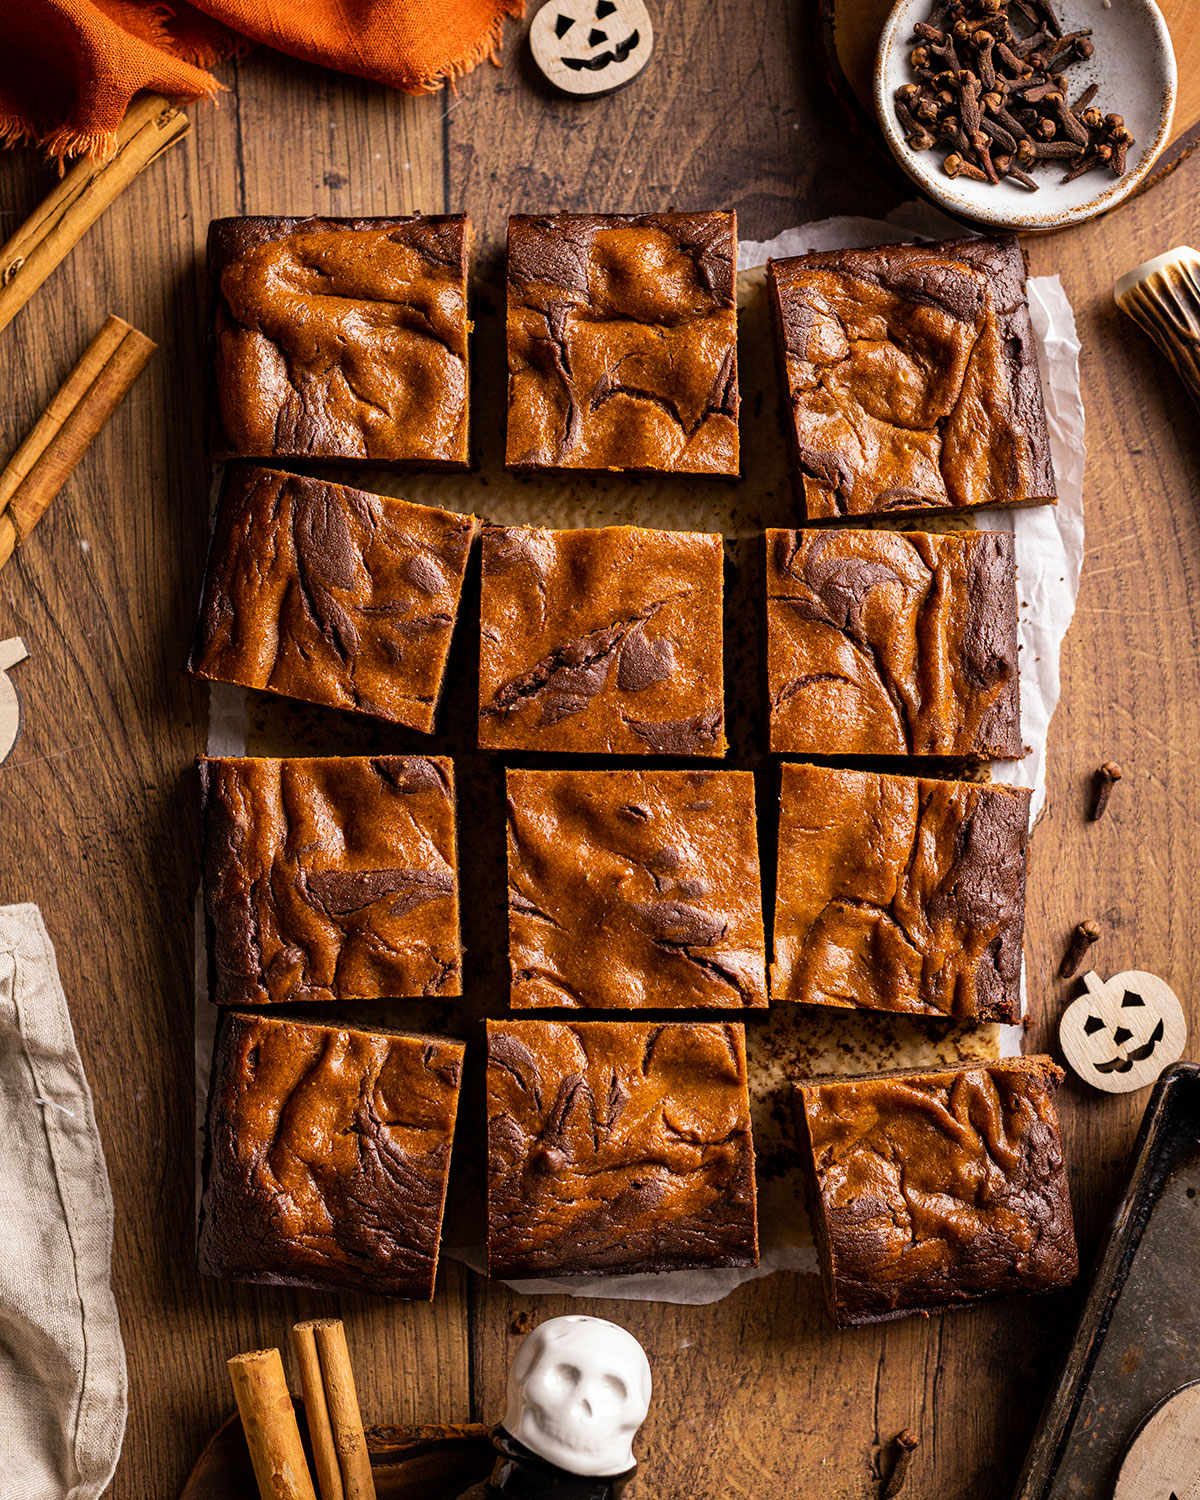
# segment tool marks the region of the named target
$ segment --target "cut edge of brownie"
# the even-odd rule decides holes
[[[987,687],[990,666],[998,661],[1011,663],[1011,688],[998,695],[979,721],[975,753],[989,759],[1019,760],[1025,757],[1021,718],[1015,536],[1013,532],[973,530],[949,535],[981,538],[981,545],[968,549],[967,614],[962,633],[962,656],[981,686]]]

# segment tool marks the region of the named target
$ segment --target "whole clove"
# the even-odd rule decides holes
[[[1072,978],[1077,972],[1090,947],[1098,940],[1101,934],[1099,923],[1090,919],[1076,925],[1059,968],[1059,977],[1063,979]]]
[[[1133,139],[1121,115],[1096,108],[1097,84],[1088,85],[1072,105],[1066,68],[1093,55],[1091,32],[1085,28],[1065,33],[1048,0],[936,0],[927,20],[916,23],[909,58],[917,82],[903,85],[896,93],[895,108],[911,150],[922,151],[941,145],[946,175],[996,183],[1009,178],[1036,192],[1037,184],[1026,170],[1044,161],[1063,160],[1068,166],[1064,183],[1106,166],[1117,177],[1124,173]]]
[[[913,1453],[919,1445],[919,1436],[910,1429],[903,1429],[894,1439],[896,1454],[891,1470],[880,1492],[880,1500],[893,1500],[900,1492],[905,1482]]]
[[[1094,793],[1090,817],[1090,821],[1097,821],[1105,814],[1115,783],[1122,778],[1122,768],[1116,762],[1105,762],[1096,771],[1094,779]]]

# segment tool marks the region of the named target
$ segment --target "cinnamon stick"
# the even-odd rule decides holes
[[[291,1397],[287,1387],[279,1349],[267,1349],[236,1355],[227,1362],[242,1424],[262,1500],[316,1500]]]
[[[43,414],[0,475],[0,569],[17,546],[23,543],[110,416],[114,413],[157,345],[119,318],[111,315],[78,361]]]
[[[134,99],[118,130],[116,152],[106,163],[83,159],[75,164],[0,250],[0,329],[4,328],[119,194],[162,152],[185,134],[190,125],[186,114],[160,95],[146,94]]]
[[[339,1469],[344,1500],[376,1500],[376,1493],[346,1340],[343,1322],[335,1319],[318,1319],[296,1325],[295,1335],[306,1340],[312,1337],[319,1366],[321,1383]]]
[[[324,1385],[313,1322],[301,1322],[293,1328],[293,1344],[299,1368],[310,1444],[313,1454],[321,1500],[345,1500],[345,1494]]]

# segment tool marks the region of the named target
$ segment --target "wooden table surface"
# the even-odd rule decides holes
[[[1081,1299],[1078,1292],[837,1335],[825,1325],[816,1278],[776,1274],[706,1308],[520,1298],[449,1263],[432,1307],[253,1289],[200,1280],[193,1263],[192,948],[199,831],[191,760],[205,743],[205,695],[183,672],[205,549],[209,476],[203,441],[204,235],[211,216],[245,213],[378,214],[469,209],[494,255],[509,211],[736,206],[745,238],[833,212],[879,214],[907,195],[905,183],[846,129],[821,77],[806,6],[779,0],[749,6],[685,0],[661,10],[661,35],[652,69],[623,94],[581,105],[540,92],[513,28],[502,68],[480,67],[453,94],[410,99],[262,52],[223,70],[231,92],[193,109],[194,131],[132,187],[0,339],[0,450],[14,447],[109,310],[158,339],[162,349],[28,545],[0,575],[0,637],[23,635],[32,657],[14,672],[25,706],[23,735],[0,775],[0,901],[37,901],[52,933],[95,1101],[116,1198],[115,1284],[129,1353],[130,1416],[114,1500],[170,1500],[231,1399],[223,1361],[234,1351],[282,1342],[296,1318],[334,1313],[347,1319],[368,1421],[497,1419],[518,1310],[614,1312],[647,1345],[657,1378],[638,1494],[663,1500],[809,1495],[856,1500],[877,1493],[881,1444],[906,1425],[921,1433],[910,1493],[991,1500],[1008,1495]],[[1086,915],[1104,924],[1093,960],[1101,972],[1146,967],[1171,981],[1200,1025],[1191,982],[1200,930],[1190,907],[1200,880],[1200,823],[1195,814],[1200,732],[1200,423],[1171,370],[1111,303],[1113,276],[1164,248],[1195,240],[1200,159],[1194,158],[1111,217],[1027,245],[1034,273],[1060,273],[1080,323],[1089,441],[1086,560],[1077,616],[1063,654],[1064,697],[1051,729],[1048,808],[1033,840],[1027,939],[1034,1047],[1050,1047],[1066,987],[1053,977],[1069,928]],[[1115,1201],[1145,1096],[1100,1097],[1066,1085],[1061,1102],[1085,1266]],[[0,207],[5,235],[48,189],[50,174],[34,152],[0,156]],[[1092,768],[1110,757],[1126,768],[1106,821],[1090,826],[1083,815]]]

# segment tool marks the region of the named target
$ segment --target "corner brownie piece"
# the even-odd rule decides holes
[[[1037,353],[1028,307],[1024,260],[1015,236],[822,252],[769,263],[768,280],[789,407],[786,425],[808,520],[882,512],[904,514],[929,509],[1033,504],[1054,501],[1056,491]]]
[[[1006,787],[812,766],[786,765],[782,768],[771,997],[804,1003],[1009,1022],[1020,1018],[1020,983],[1030,792]]]
[[[507,463],[516,469],[632,470],[737,475],[739,458],[736,317],[736,218],[732,211],[621,216],[567,215],[510,218],[508,240],[508,344],[509,386]]]
[[[263,1284],[351,1290],[432,1300],[465,1047],[443,1038],[230,1012],[218,1032],[207,1110],[207,1147],[198,1250],[199,1269],[207,1275]]]
[[[197,675],[377,717],[425,731],[432,731],[471,543],[477,528],[476,519],[307,477],[236,465],[227,474],[214,529],[195,644],[188,667]]]
[[[1021,758],[1014,546],[1010,533],[971,531],[940,534],[875,530],[769,531],[767,535],[767,668],[772,752],[825,755],[900,755]]]
[[[1071,1284],[1079,1269],[1055,1095],[1064,1074],[1047,1056],[999,1060],[928,1072],[917,1070],[859,1078],[825,1079],[794,1087],[794,1102],[802,1156],[810,1178],[813,1225],[829,1309],[839,1327],[888,1320],[915,1312],[927,1313],[998,1295],[1054,1290]]]
[[[618,1274],[723,1266],[752,1266],[758,1263],[754,1161],[747,1087],[744,1028],[741,1024],[516,1021],[488,1022],[488,1269],[491,1276],[524,1277]]]
[[[529,528],[484,527],[482,549],[479,745],[491,749],[721,757],[725,753],[722,639],[723,544],[719,535],[615,527],[558,531]]]
[[[223,1006],[461,994],[461,976],[453,767],[450,759],[412,756],[298,759],[204,759],[199,762],[203,802],[204,894],[210,937],[211,999]]]
[[[471,225],[465,216],[405,216],[372,219],[249,217],[214,220],[209,228],[208,257],[215,303],[213,456],[367,461],[405,467],[462,469],[468,466],[468,334],[467,283]]]
[[[509,771],[507,776],[509,936],[513,1007],[649,1008],[765,1006],[766,1002],[764,942],[753,773],[743,771]]]

